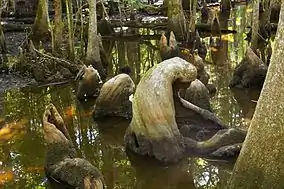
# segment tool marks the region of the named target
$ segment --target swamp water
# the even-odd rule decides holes
[[[135,189],[133,188],[157,189],[161,188],[170,189],[211,188],[224,188],[233,168],[232,164],[207,160],[199,158],[189,158],[176,165],[164,167],[146,158],[126,154],[123,145],[123,138],[124,132],[128,125],[127,121],[116,119],[109,119],[96,122],[92,120],[92,108],[95,101],[79,102],[75,97],[76,84],[71,82],[59,85],[37,86],[8,90],[0,94],[0,131],[0,188],[12,189],[17,188],[47,188],[47,180],[44,175],[44,142],[42,134],[42,116],[46,105],[52,102],[56,107],[63,118],[79,154],[88,160],[100,170],[104,176],[107,188]],[[207,70],[210,74],[210,81],[217,86],[217,92],[211,101],[213,109],[223,122],[231,126],[247,128],[256,104],[253,100],[257,100],[258,93],[249,93],[245,91],[238,91],[232,92],[228,87],[235,65],[240,62],[245,52],[247,44],[244,33],[250,9],[245,6],[235,8],[238,9],[232,13],[227,27],[237,30],[237,34],[222,35],[223,42],[221,48],[210,47],[208,38],[203,39],[208,45],[208,54],[205,60],[214,64],[207,63]],[[133,79],[137,82],[142,75],[153,65],[159,62],[159,55],[157,49],[151,47],[156,45],[159,41],[147,41],[146,43],[136,42],[116,42],[118,51],[113,50],[113,63],[124,65],[126,60],[133,70]]]

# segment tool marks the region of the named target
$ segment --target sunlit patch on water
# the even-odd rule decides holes
[[[24,134],[24,130],[26,123],[27,125],[28,120],[25,118],[18,121],[14,121],[10,123],[5,124],[0,130],[0,142],[7,141],[11,140],[12,139],[16,139],[14,138],[20,135]]]
[[[13,180],[14,178],[14,174],[13,172],[8,170],[9,171],[1,171],[0,169],[0,186],[4,184]]]
[[[65,122],[78,153],[98,167],[104,176],[106,184],[111,188],[139,188],[156,189],[167,184],[167,189],[192,188],[217,188],[225,185],[231,174],[232,166],[198,158],[189,158],[189,162],[175,167],[161,167],[151,164],[143,158],[139,159],[138,163],[131,160],[124,150],[123,137],[129,123],[123,124],[116,120],[108,120],[101,123],[92,121],[92,109],[94,102],[81,103],[76,99],[75,92],[77,88],[74,84],[68,83],[63,85],[53,86],[45,86],[25,89],[9,90],[1,94],[1,102],[4,112],[0,112],[0,186],[10,189],[19,188],[46,188],[46,180],[43,171],[45,149],[42,134],[42,115],[45,107],[51,102],[55,105]],[[238,18],[240,25],[235,22],[237,17],[247,17],[245,6],[239,11],[230,13],[234,16],[228,24],[228,29],[237,30],[236,34],[222,35],[222,45],[218,47],[210,47],[209,37],[203,39],[208,48],[206,69],[210,75],[210,82],[217,86],[217,94],[211,99],[212,107],[222,122],[230,126],[237,126],[241,127],[249,123],[255,107],[246,99],[242,101],[244,94],[239,100],[234,96],[228,85],[235,66],[243,57],[247,43],[242,39],[246,37],[244,33],[247,20]],[[131,66],[133,72],[131,76],[136,83],[150,67],[156,64],[160,61],[158,49],[159,40],[145,41],[118,42],[126,51],[119,49],[113,50],[113,66],[122,64]],[[111,68],[111,76],[115,74],[116,69]],[[144,34],[154,32],[143,29]],[[223,64],[215,66],[218,61]],[[132,100],[133,96],[128,99]]]

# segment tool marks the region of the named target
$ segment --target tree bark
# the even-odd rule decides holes
[[[181,0],[170,0],[168,3],[168,10],[167,14],[168,18],[168,23],[169,29],[173,31],[175,35],[185,38],[186,33],[188,26],[188,24],[185,18],[185,16],[182,8],[182,4]]]
[[[72,0],[66,0],[66,6],[67,16],[68,32],[68,50],[69,58],[72,60],[74,60],[75,56],[74,42],[73,25],[73,15]]]
[[[54,19],[54,29],[53,36],[54,34],[53,41],[53,53],[55,54],[59,52],[60,51],[60,47],[62,42],[62,30],[63,26],[62,17],[62,1],[60,0],[54,0],[54,8],[55,12]]]
[[[92,64],[99,72],[102,77],[104,78],[105,73],[101,62],[99,46],[100,40],[100,38],[98,34],[97,25],[97,21],[96,4],[96,0],[89,0],[89,20],[88,37],[88,41],[86,59],[86,64],[88,65]]]
[[[257,48],[258,48],[259,30],[259,0],[254,0],[253,3],[253,9],[252,26],[252,34],[251,43],[251,47],[254,52],[256,52]]]
[[[39,0],[38,3],[37,11],[36,16],[32,29],[33,34],[32,39],[36,47],[38,46],[40,41],[46,39],[50,38],[50,25],[48,9],[48,1],[46,0]]]
[[[8,62],[8,61],[7,52],[8,54],[5,40],[5,38],[1,22],[1,18],[2,12],[0,9],[0,42],[1,52],[3,59],[4,62]],[[0,7],[2,10],[2,0],[0,0]],[[1,64],[1,60],[0,62]]]
[[[132,112],[133,110],[133,117],[129,127],[126,133],[125,140],[126,148],[140,155],[148,155],[154,157],[159,160],[165,162],[175,162],[184,156],[185,148],[181,135],[178,129],[175,117],[175,108],[174,104],[172,83],[177,80],[190,84],[190,82],[196,79],[197,75],[197,71],[195,67],[181,58],[175,57],[176,58],[169,59],[162,62],[147,72],[141,80],[137,87],[133,101]]]
[[[245,141],[239,157],[236,164],[228,186],[228,188],[283,188],[284,186],[283,180],[284,174],[284,135],[283,131],[284,127],[284,108],[283,104],[284,94],[284,61],[282,58],[284,51],[283,40],[284,42],[284,2],[282,0],[280,18],[275,43],[274,50],[272,56],[271,61],[262,91],[261,92],[253,118]]]

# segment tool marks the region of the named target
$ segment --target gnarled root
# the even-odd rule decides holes
[[[245,139],[246,135],[246,131],[234,128],[229,128],[231,129],[226,129],[218,131],[213,137],[205,141],[198,142],[190,138],[185,137],[184,140],[186,148],[186,153],[190,155],[194,154],[217,158],[219,159],[223,158],[236,157],[241,148],[242,144],[242,143]]]

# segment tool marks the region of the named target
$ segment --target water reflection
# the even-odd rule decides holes
[[[28,87],[22,89],[10,90],[0,94],[0,127],[10,128],[9,132],[0,129],[0,187],[11,188],[45,188],[47,184],[43,171],[44,157],[44,145],[42,135],[42,116],[45,106],[51,102],[55,105],[65,122],[78,153],[99,168],[104,176],[108,188],[150,188],[169,188],[173,189],[206,188],[224,188],[232,169],[232,164],[222,164],[198,158],[190,158],[174,166],[164,167],[156,164],[155,162],[131,155],[127,156],[123,147],[123,136],[129,122],[121,119],[111,119],[94,122],[91,116],[94,100],[90,100],[82,103],[78,102],[75,95],[76,83],[69,83],[58,86]],[[221,37],[222,46],[212,46],[206,58],[208,64],[206,68],[210,74],[210,82],[217,86],[217,92],[211,102],[216,113],[221,120],[231,126],[238,126],[247,127],[247,121],[252,117],[258,93],[250,94],[246,91],[231,91],[228,86],[235,66],[243,57],[247,44],[244,40],[244,34],[239,32],[234,35],[229,34]],[[121,66],[128,65],[132,68],[132,77],[137,83],[142,75],[152,66],[160,61],[157,45],[159,41],[149,41],[115,42],[111,51],[113,66],[109,66],[109,76],[115,75]],[[247,7],[243,6],[231,12],[231,18],[227,25],[243,33],[247,20]],[[210,47],[209,38],[205,38],[206,45]],[[144,29],[146,33],[152,32]]]

